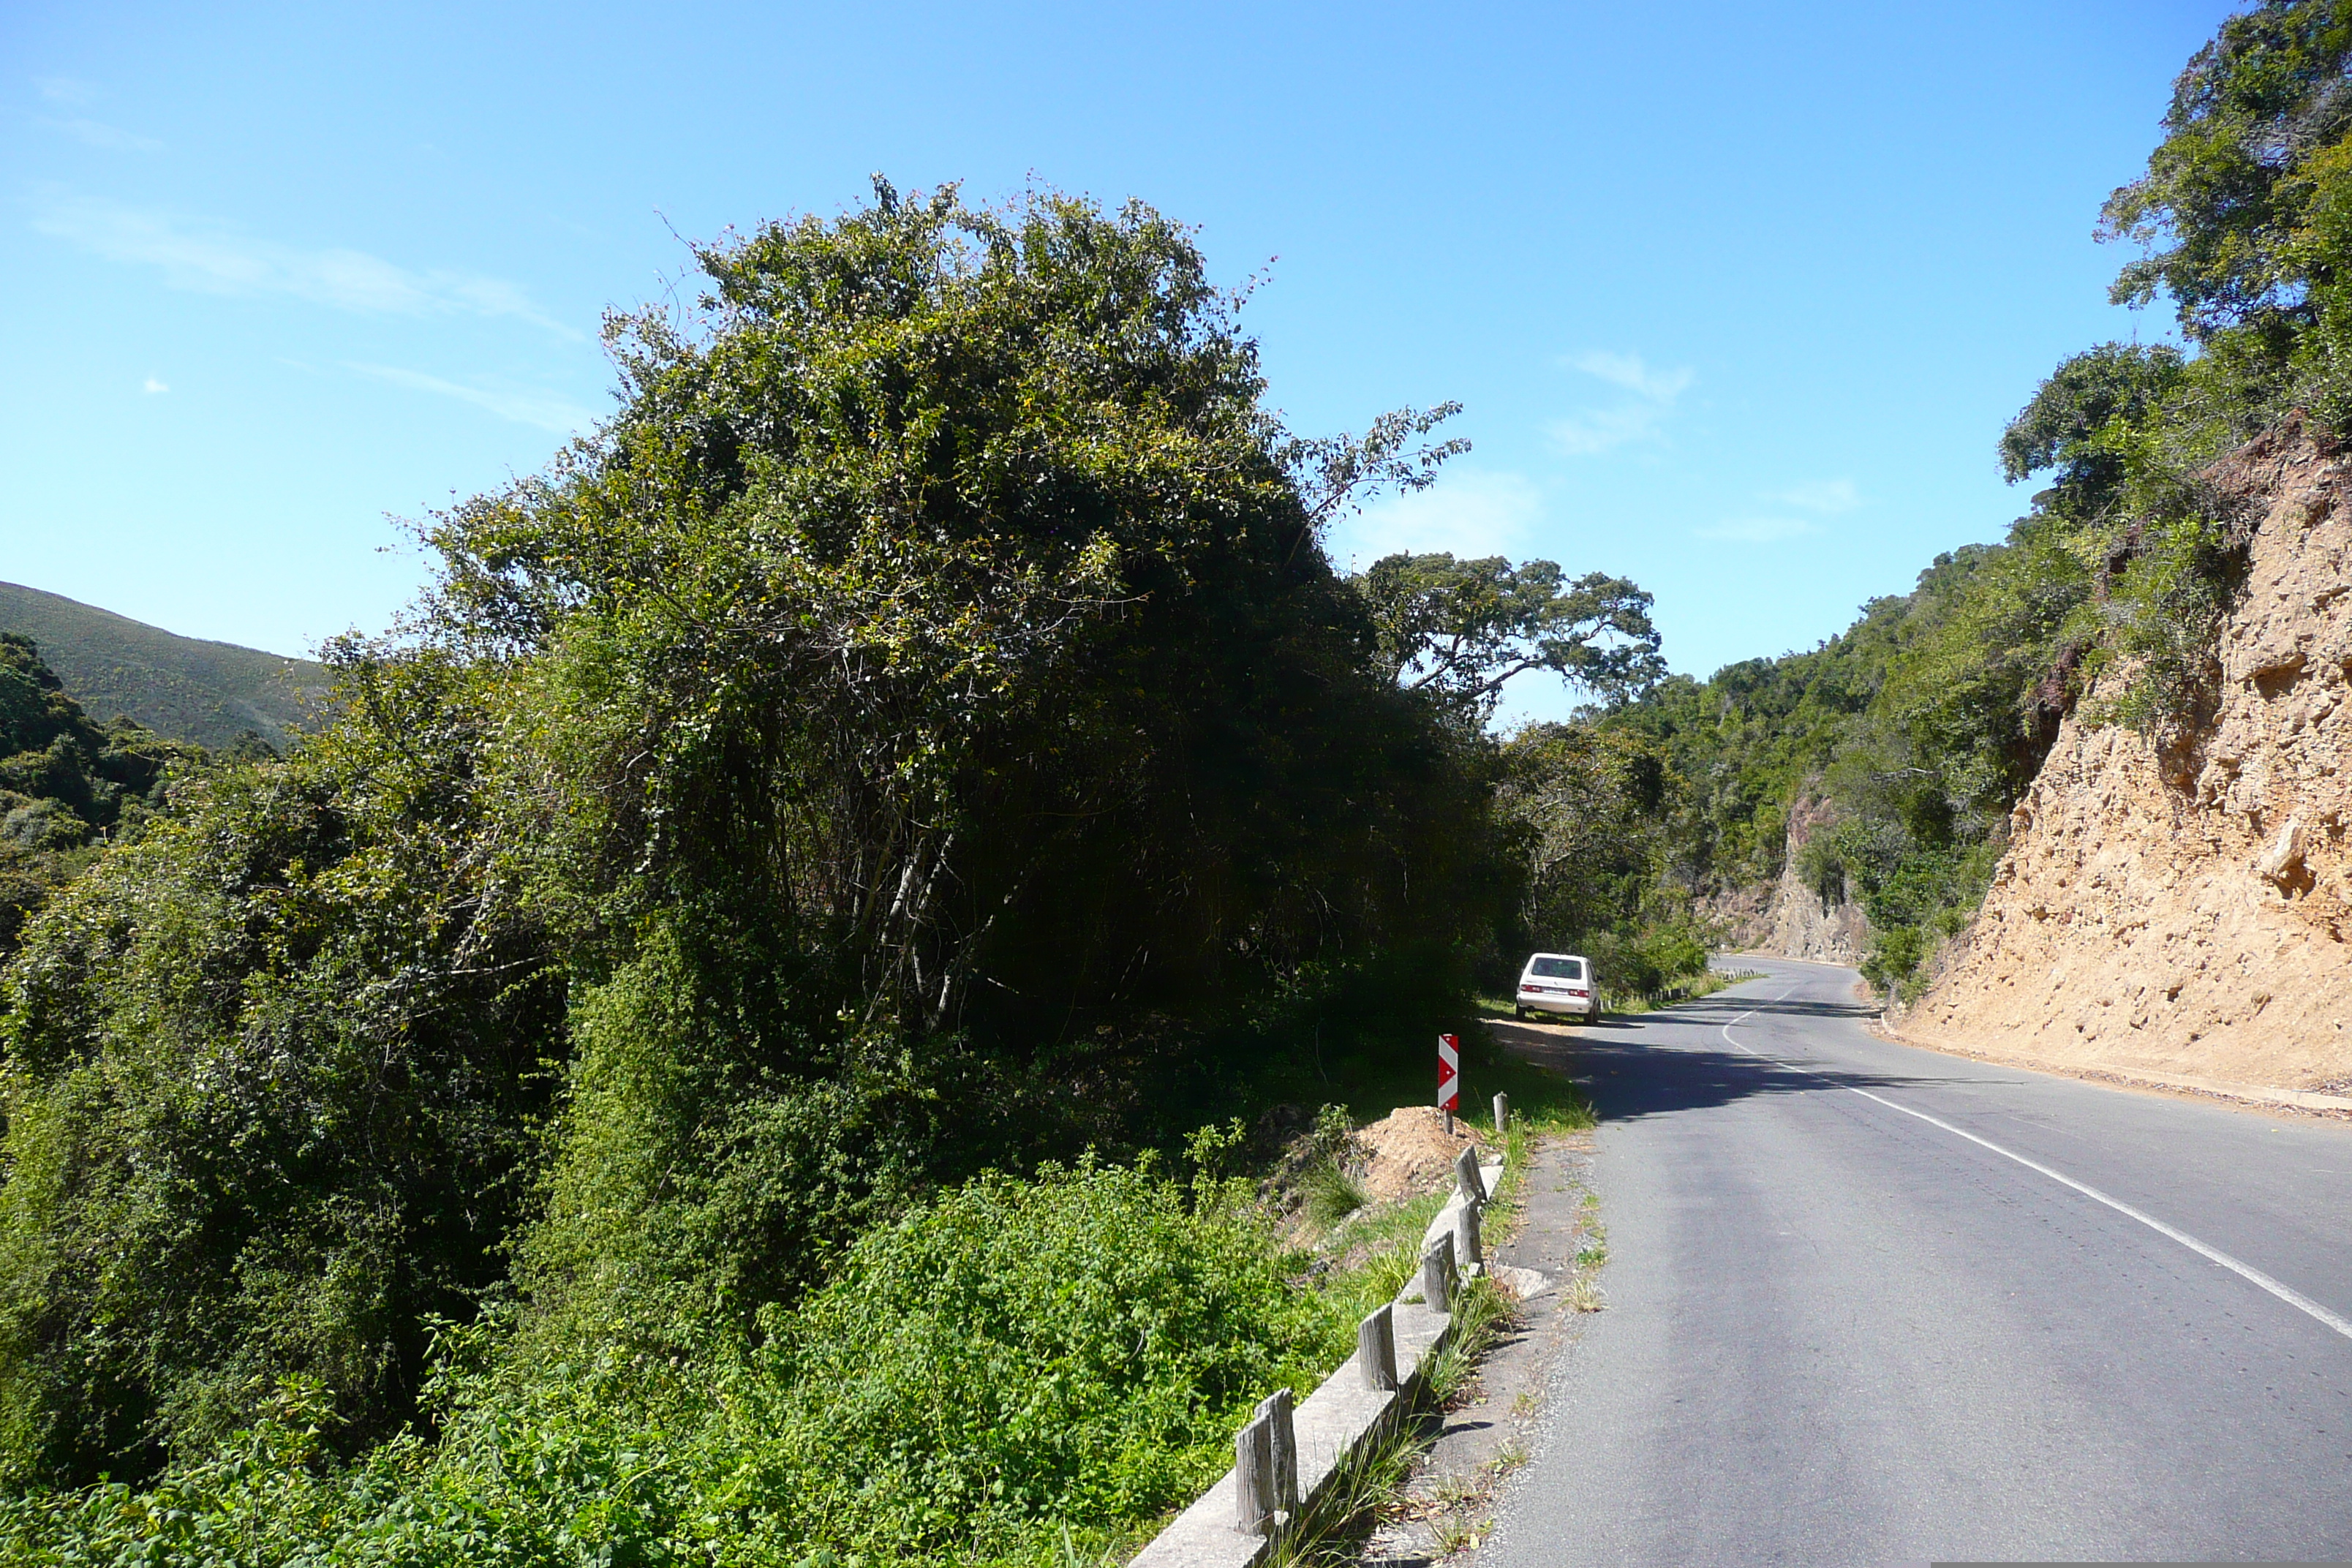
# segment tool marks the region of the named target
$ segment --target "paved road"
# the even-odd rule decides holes
[[[1596,1175],[1609,1241],[1607,1303],[1556,1364],[1536,1457],[1508,1490],[1484,1564],[1878,1563],[1956,1559],[2313,1561],[2352,1558],[2352,1127],[2116,1089],[1890,1045],[1865,1033],[1850,969],[1759,959],[1769,976],[1668,1012],[1588,1029],[1580,1056],[1603,1116]],[[2308,1310],[2057,1177],[2082,1184],[2265,1277]],[[1961,1133],[2047,1168],[2039,1172]]]

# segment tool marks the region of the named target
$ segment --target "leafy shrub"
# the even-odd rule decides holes
[[[112,852],[35,919],[0,983],[6,1184],[0,1187],[0,1478],[68,1480],[145,1475],[168,1453],[193,1458],[248,1421],[289,1376],[324,1391],[323,1430],[344,1450],[394,1432],[415,1409],[431,1315],[465,1316],[506,1269],[500,1247],[523,1198],[534,1115],[546,1102],[556,1014],[535,929],[503,900],[469,831],[471,736],[444,671],[425,664],[386,673],[346,732],[291,763],[223,767],[190,789],[177,814]]]
[[[991,1174],[860,1238],[832,1281],[796,1308],[763,1313],[764,1341],[712,1340],[706,1324],[683,1325],[671,1354],[644,1355],[609,1341],[571,1360],[520,1363],[479,1327],[448,1334],[435,1398],[443,1429],[436,1445],[400,1438],[344,1468],[328,1463],[299,1387],[283,1393],[251,1429],[142,1492],[113,1484],[0,1501],[0,1552],[27,1563],[894,1563],[1055,1561],[1066,1538],[1097,1547],[1119,1541],[1197,1491],[1230,1463],[1230,1436],[1251,1405],[1278,1385],[1304,1393],[1348,1352],[1353,1321],[1343,1304],[1305,1290],[1236,1186],[1210,1183],[1192,1194],[1150,1170],[1083,1163],[1024,1182]]]
[[[823,1450],[793,1470],[828,1493],[825,1511],[866,1521],[858,1533],[919,1549],[1007,1530],[1026,1519],[1138,1520],[1185,1500],[1229,1464],[1229,1436],[1242,1413],[1278,1384],[1306,1394],[1346,1352],[1346,1323],[1289,1281],[1258,1220],[1242,1211],[1186,1211],[1178,1189],[1143,1171],[1086,1164],[1026,1184],[985,1177],[908,1221],[863,1237],[839,1277],[787,1321],[772,1343],[776,1383],[793,1384],[795,1428]]]

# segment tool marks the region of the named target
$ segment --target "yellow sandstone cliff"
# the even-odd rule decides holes
[[[2012,820],[2012,839],[1976,925],[1901,1027],[1906,1037],[2030,1064],[2322,1092],[2352,1090],[2352,455],[2326,450],[2294,421],[2237,453],[2212,476],[2258,517],[2243,594],[2227,621],[2220,651],[2224,674],[2217,712],[2168,751],[2125,726],[2092,727],[2072,717]]]

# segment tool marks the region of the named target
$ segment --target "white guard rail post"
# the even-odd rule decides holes
[[[1461,1275],[1483,1272],[1479,1258],[1456,1265],[1464,1213],[1480,1206],[1504,1173],[1501,1163],[1480,1167],[1474,1152],[1466,1152],[1467,1176],[1458,1163],[1455,1193],[1426,1229],[1420,1268],[1396,1300],[1368,1315],[1360,1325],[1356,1352],[1296,1408],[1286,1389],[1262,1402],[1235,1438],[1236,1465],[1130,1561],[1129,1568],[1264,1568],[1286,1527],[1317,1505],[1348,1460],[1393,1428],[1423,1384],[1433,1359],[1449,1340],[1454,1323],[1450,1309]]]

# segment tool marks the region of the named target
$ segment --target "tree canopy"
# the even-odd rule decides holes
[[[1570,582],[1556,563],[1535,559],[1515,566],[1503,556],[1460,561],[1449,553],[1396,553],[1379,560],[1356,582],[1374,619],[1381,664],[1408,690],[1425,692],[1476,727],[1488,722],[1510,679],[1544,669],[1611,703],[1636,697],[1665,674],[1658,634],[1648,616],[1653,597],[1625,579],[1591,572]]]

